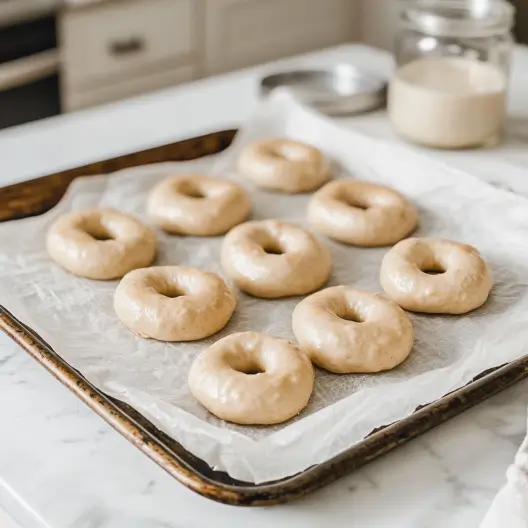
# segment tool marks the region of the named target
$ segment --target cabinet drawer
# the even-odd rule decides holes
[[[67,89],[62,92],[62,106],[64,111],[68,112],[115,101],[128,97],[194,80],[197,76],[196,68],[190,65],[174,69],[169,69],[163,68],[159,71],[146,73],[140,76],[124,79],[120,81],[111,83],[95,88],[81,90],[79,89]]]
[[[65,10],[61,20],[61,35],[63,72],[65,83],[75,85],[97,84],[101,78],[108,78],[115,75],[133,74],[149,64],[175,57],[189,55],[193,48],[193,0],[129,0],[122,2],[110,2],[84,9]]]

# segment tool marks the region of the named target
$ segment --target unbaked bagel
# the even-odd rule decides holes
[[[154,260],[156,252],[156,236],[153,230],[141,223],[138,219],[109,208],[89,209],[68,213],[59,217],[48,230],[46,241],[47,250],[52,259],[67,270],[79,276],[92,279],[105,280],[119,278],[134,269],[147,266]]]
[[[370,183],[352,180],[340,180],[328,183],[313,196],[309,204],[307,215],[310,226],[315,230],[331,238],[347,244],[359,246],[383,246],[393,244],[405,237],[415,229],[418,221],[418,210],[398,192],[387,187]]]
[[[240,154],[238,165],[239,172],[262,188],[289,193],[300,193],[309,192],[318,188],[330,178],[330,167],[325,157],[318,149],[303,142],[286,139],[267,139],[260,141],[256,141],[246,146]]]
[[[228,322],[235,308],[236,298],[229,286],[216,274],[182,266],[161,266],[135,270],[127,274],[120,282],[114,294],[114,308],[117,315],[126,327],[138,335],[163,341],[190,341],[205,338],[221,330]]]
[[[240,289],[256,297],[273,298],[300,295],[312,292],[322,286],[331,273],[331,257],[328,249],[313,235],[300,227],[276,220],[264,220],[247,222],[236,227],[227,234],[224,240],[221,253],[221,260],[224,270],[235,282]]]
[[[316,365],[335,373],[360,373],[377,372],[394,368],[408,357],[413,345],[413,328],[410,319],[398,305],[385,297],[375,293],[358,290],[349,286],[335,286],[312,294],[297,305],[292,315],[292,326],[295,336],[301,347]]]
[[[480,307],[487,299],[493,284],[491,271],[479,252],[472,246],[452,241],[432,238],[410,238],[399,243],[386,253],[382,262],[380,276],[381,285],[387,295],[405,309],[417,312],[455,314],[462,314]]]
[[[251,208],[251,202],[246,192],[238,185],[227,180],[200,174],[186,174],[165,179],[154,187],[149,195],[147,203],[147,212],[154,223],[160,228],[169,233],[199,236],[213,236],[223,234],[236,225],[244,221],[249,215]]]
[[[241,332],[224,337],[205,350],[196,358],[189,372],[189,386],[192,393],[208,410],[221,419],[240,424],[273,424],[285,421],[299,413],[307,404],[313,389],[314,379],[313,367],[304,353],[290,341],[255,332]]]

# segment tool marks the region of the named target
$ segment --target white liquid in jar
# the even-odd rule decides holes
[[[388,104],[389,114],[396,131],[412,141],[434,147],[445,148],[462,148],[482,145],[496,138],[501,132],[504,120],[506,99],[506,79],[503,73],[490,64],[461,58],[428,58],[414,61],[399,68],[390,82]]]

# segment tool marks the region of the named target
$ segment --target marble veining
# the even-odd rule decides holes
[[[211,502],[189,491],[149,460],[67,390],[6,336],[0,333],[0,505],[26,528],[197,528],[213,526],[220,528],[317,527],[465,528],[476,527],[505,478],[505,472],[525,434],[528,380],[520,383],[458,417],[333,484],[290,505],[252,509],[235,508]],[[0,174],[0,184],[30,177],[41,173],[136,149],[217,128],[245,119],[256,102],[254,89],[257,69],[142,98],[134,106],[120,104],[34,124],[0,133],[0,156],[6,177]],[[485,151],[430,153],[448,162],[516,192],[528,194],[528,151],[522,131],[528,131],[528,73],[528,50],[520,49],[516,55],[517,66],[510,105],[514,118],[503,146]],[[313,54],[281,64],[312,65],[349,61],[386,73],[391,69],[389,56],[362,46],[347,46]],[[340,119],[341,124],[397,142],[382,111],[358,118]],[[78,142],[79,133],[91,140]],[[31,150],[32,156],[19,155]]]

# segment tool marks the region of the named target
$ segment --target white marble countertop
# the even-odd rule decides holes
[[[242,509],[221,505],[201,497],[184,488],[120,436],[5,336],[0,334],[0,504],[25,528],[109,528],[282,527],[358,526],[362,527],[476,527],[503,480],[505,471],[525,433],[528,381],[521,383],[343,479],[291,505],[252,509]],[[80,113],[39,122],[0,132],[0,186],[76,165],[234,125],[246,118],[256,104],[258,70],[250,70],[207,80]],[[436,156],[494,182],[528,194],[528,49],[516,49],[508,133],[504,144],[495,149],[460,152],[430,152]],[[298,66],[348,61],[386,74],[392,66],[389,55],[365,47],[350,45],[319,52],[288,61]],[[395,141],[383,111],[361,117],[341,119],[343,125]]]

